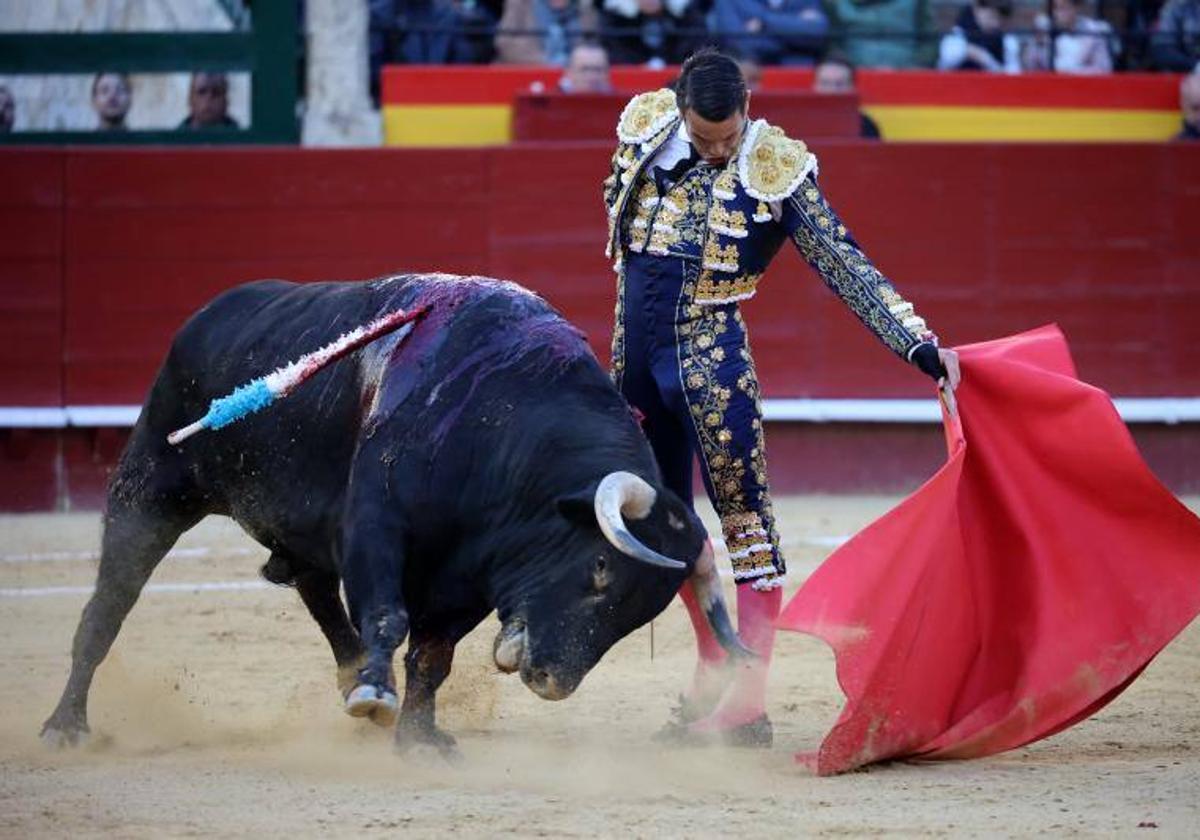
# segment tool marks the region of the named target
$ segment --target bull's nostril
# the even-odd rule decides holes
[[[548,670],[544,669],[536,669],[533,673],[534,680],[540,684],[544,684],[550,681],[550,675]]]

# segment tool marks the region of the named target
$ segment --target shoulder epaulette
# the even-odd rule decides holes
[[[678,110],[674,91],[667,88],[658,90],[637,95],[627,104],[618,121],[617,128],[617,137],[623,143],[645,143],[677,117]]]
[[[771,125],[764,120],[756,120],[748,128],[738,160],[738,176],[750,196],[766,202],[780,201],[791,195],[809,174],[817,171],[817,159],[804,142],[788,138],[782,129]]]

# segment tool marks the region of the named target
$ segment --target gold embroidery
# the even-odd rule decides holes
[[[652,236],[647,248],[650,252],[662,255],[682,252],[684,256],[698,254],[704,234],[705,216],[708,209],[710,186],[716,175],[716,170],[711,167],[701,165],[692,169],[662,197]]]
[[[815,166],[815,161],[804,142],[788,138],[782,129],[757,120],[748,133],[749,148],[743,154],[744,158],[739,164],[739,173],[749,194],[764,201],[778,201],[790,195],[802,181],[806,173]]]
[[[632,149],[634,156],[634,165],[615,176],[620,169],[614,165],[614,188],[611,193],[606,189],[605,200],[609,208],[609,237],[605,249],[606,256],[619,260],[620,243],[616,241],[616,235],[623,230],[624,218],[627,214],[627,205],[635,186],[642,182],[639,178],[649,157],[666,141],[677,125],[677,119],[673,118],[649,140]]]
[[[644,142],[662,128],[664,124],[674,120],[678,112],[675,94],[672,90],[664,88],[659,90],[637,95],[627,104],[618,121],[617,132],[618,137],[622,142],[631,143]]]
[[[748,273],[732,276],[726,276],[706,268],[700,273],[695,299],[701,303],[723,303],[746,299],[753,296],[762,273]]]
[[[937,340],[923,319],[915,313],[912,305],[898,294],[890,283],[869,261],[840,222],[813,182],[809,181],[807,186],[788,199],[801,219],[791,236],[805,259],[815,268],[825,282],[869,329],[873,331],[891,350],[904,357],[916,343]]]
[[[657,194],[653,183],[648,180],[643,182],[638,190],[631,198],[635,203],[637,209],[633,215],[626,214],[627,221],[624,230],[625,240],[628,244],[629,249],[636,252],[641,252],[647,245],[650,235],[649,225],[658,201]]]
[[[710,235],[706,240],[703,253],[703,262],[704,268],[716,271],[734,272],[738,270],[740,259],[738,250],[736,245],[732,243],[724,246],[719,245],[716,236]]]
[[[742,580],[769,575],[774,576],[778,573],[774,566],[771,539],[762,517],[758,513],[747,512],[727,515],[720,518],[722,529],[736,579]]]
[[[614,325],[611,345],[610,376],[619,389],[625,368],[624,296],[625,282],[624,273],[622,269],[618,274],[616,300],[614,308]]]
[[[709,230],[736,238],[744,238],[748,236],[747,221],[744,213],[739,210],[730,210],[720,201],[714,201],[709,211],[708,220]]]
[[[713,196],[718,199],[727,201],[736,199],[736,170],[731,162],[721,173],[714,182],[713,187]]]
[[[743,581],[777,578],[784,570],[769,500],[761,423],[756,416],[749,421],[749,440],[736,440],[728,416],[732,400],[752,399],[758,408],[758,383],[744,338],[744,322],[736,308],[698,307],[685,303],[680,311],[688,319],[677,326],[677,338],[680,343],[681,379],[700,445],[700,455],[710,483],[718,497],[714,499],[730,551],[736,579]],[[736,354],[727,337],[724,343],[718,339],[729,331],[732,321],[742,328]],[[732,370],[724,366],[728,360],[735,360],[739,366]],[[703,283],[686,284],[699,290]]]

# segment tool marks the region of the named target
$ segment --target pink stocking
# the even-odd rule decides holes
[[[722,696],[715,710],[707,717],[692,724],[691,729],[697,732],[715,732],[727,730],[753,721],[765,714],[765,700],[767,680],[775,633],[774,622],[779,613],[782,599],[781,587],[758,591],[749,583],[737,587],[737,606],[739,635],[744,643],[758,655],[756,659],[736,662],[732,681]]]

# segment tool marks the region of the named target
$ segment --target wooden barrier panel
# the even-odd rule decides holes
[[[525,93],[514,96],[512,139],[519,142],[563,140],[609,140],[615,136],[614,127],[629,98],[627,94],[596,94]],[[860,136],[861,126],[857,95],[821,95],[806,91],[788,92],[767,92],[756,92],[752,97],[754,118],[766,119],[772,124],[786,128],[790,135],[810,142],[822,138],[854,139]]]
[[[72,151],[67,164],[72,191],[68,211],[66,403],[140,403],[174,332],[191,312],[224,288],[255,279],[356,279],[408,270],[486,271],[487,259],[485,160],[460,152],[418,151],[399,155],[382,151],[230,150],[195,149],[176,151]]]
[[[7,284],[0,317],[16,337],[19,362],[5,367],[1,405],[124,404],[140,402],[173,333],[192,310],[223,288],[264,276],[297,279],[358,278],[408,270],[476,272],[509,278],[541,291],[591,335],[599,356],[607,357],[614,279],[602,252],[605,224],[598,188],[608,166],[609,144],[573,143],[467,150],[310,151],[247,150],[4,152],[4,170],[29,176],[0,206],[14,232],[0,251],[0,282]],[[1200,150],[1176,145],[883,145],[849,141],[816,142],[825,192],[878,265],[951,344],[978,340],[1057,321],[1069,335],[1085,377],[1122,396],[1200,394],[1200,344],[1193,339],[1200,301],[1200,192]],[[922,378],[893,362],[790,250],[779,257],[747,311],[767,396],[880,397],[923,394]]]

